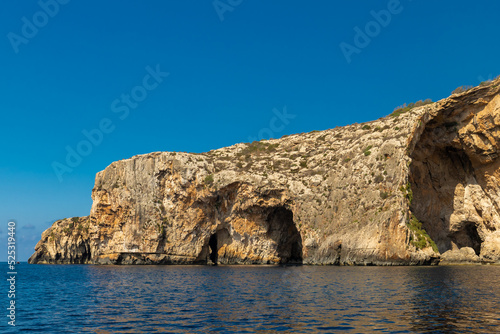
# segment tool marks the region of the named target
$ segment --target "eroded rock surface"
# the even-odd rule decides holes
[[[42,233],[41,239],[37,244],[35,248],[35,253],[30,257],[29,262],[32,263],[57,264],[83,264],[90,263],[89,225],[90,221],[88,216],[84,217],[74,217],[57,221],[48,229]]]
[[[278,263],[388,265],[437,263],[441,252],[469,247],[474,250],[477,260],[500,261],[499,211],[500,145],[499,80],[489,84],[407,112],[370,122],[322,131],[287,136],[280,139],[235,145],[201,154],[155,152],[115,162],[97,174],[92,196],[93,200],[90,216],[77,220],[83,224],[80,230],[68,219],[57,222],[44,232],[30,263],[159,264],[274,264]]]
[[[440,252],[454,251],[466,247],[473,249],[479,260],[498,261],[500,254],[499,210],[500,206],[500,161],[498,157],[500,148],[500,96],[498,92],[498,82],[494,86],[479,87],[461,95],[455,95],[438,103],[436,107],[423,116],[424,128],[411,155],[412,161],[410,172],[411,187],[413,194],[411,209],[419,219],[430,236],[435,241]]]
[[[449,250],[441,254],[441,264],[464,264],[479,263],[480,259],[476,252],[473,248],[469,247],[463,247],[459,249]]]

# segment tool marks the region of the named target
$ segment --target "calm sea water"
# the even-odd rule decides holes
[[[359,333],[500,333],[500,266],[390,267],[353,267],[309,266],[287,267],[263,266],[125,266],[37,265],[19,264],[17,279],[17,317],[15,330],[7,325],[7,317],[2,315],[1,333],[29,332],[36,333],[258,333],[290,332]]]

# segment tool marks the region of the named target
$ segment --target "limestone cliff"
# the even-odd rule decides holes
[[[34,263],[63,264],[82,264],[89,263],[90,260],[89,229],[90,222],[89,217],[74,217],[70,219],[64,219],[57,221],[48,229],[42,233],[42,237],[36,247],[36,252],[30,257],[29,262]]]
[[[163,264],[262,264],[293,263],[316,264],[431,264],[439,262],[440,253],[446,253],[451,260],[462,253],[475,261],[500,261],[500,158],[500,89],[498,80],[434,103],[411,109],[407,108],[376,121],[247,144],[239,144],[201,154],[155,152],[115,162],[97,174],[92,195],[93,203],[89,217],[66,219],[57,222],[43,234],[29,263]]]

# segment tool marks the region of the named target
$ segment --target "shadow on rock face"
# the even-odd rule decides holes
[[[279,207],[271,211],[267,218],[268,226],[268,231],[267,233],[270,238],[276,242],[277,246],[277,252],[280,259],[280,263],[285,264],[302,264],[302,239],[297,229],[293,220],[293,213],[289,210],[283,207]]]
[[[256,264],[260,263],[287,264],[302,264],[302,239],[297,229],[293,220],[293,213],[288,209],[279,205],[278,207],[264,208],[257,217],[257,222],[248,222],[248,224],[255,224],[261,227],[264,231],[259,238],[251,237],[242,242],[235,231],[235,226],[231,226],[231,222],[226,223],[208,237],[206,242],[200,254],[197,259],[197,263],[214,265],[221,264]],[[249,253],[265,255],[261,258],[248,258]],[[244,249],[240,252],[228,251],[228,249]],[[271,248],[261,246],[263,245],[271,246]],[[271,257],[274,261],[268,261]]]

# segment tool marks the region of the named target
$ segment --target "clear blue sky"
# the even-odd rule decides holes
[[[91,191],[96,173],[114,161],[153,151],[175,151],[202,152],[262,137],[321,130],[380,118],[401,104],[427,98],[437,100],[446,97],[457,85],[474,85],[500,74],[500,45],[498,41],[500,2],[486,1],[476,5],[469,1],[395,1],[267,1],[231,0],[207,1],[65,1],[56,8],[53,0],[38,1],[3,1],[0,16],[0,108],[1,112],[0,209],[0,249],[4,249],[8,219],[17,219],[20,260],[26,260],[43,230],[55,219],[89,214],[91,204]],[[90,148],[86,145],[84,132],[98,128],[103,121],[107,133],[95,136]],[[88,154],[71,166],[66,163],[67,149],[78,150]],[[276,111],[282,112],[285,105],[287,113],[295,116],[270,128]],[[341,48],[341,42],[357,48],[347,60]],[[58,177],[54,169],[55,162],[68,168]],[[355,27],[371,36],[369,41],[357,37]],[[377,24],[372,13],[392,9],[382,13]],[[156,79],[148,73],[159,70]],[[1,251],[0,260],[5,261],[5,252]]]

